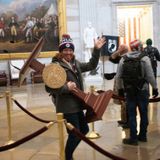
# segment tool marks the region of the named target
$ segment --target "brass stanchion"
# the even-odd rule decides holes
[[[5,92],[6,98],[7,112],[8,126],[8,143],[6,144],[10,144],[14,142],[12,139],[12,135],[11,122],[11,96],[9,91],[7,91]]]
[[[91,139],[95,139],[100,137],[100,134],[95,132],[94,122],[92,122],[91,125],[91,130],[86,136],[86,137]],[[90,92],[94,94],[95,92],[95,87],[94,86],[90,86]]]
[[[64,123],[63,114],[61,113],[57,113],[58,128],[59,132],[59,144],[60,150],[59,154],[60,156],[60,160],[65,160],[65,156],[64,145],[64,127],[63,129]]]
[[[4,95],[0,95],[0,99],[5,97],[4,96]]]

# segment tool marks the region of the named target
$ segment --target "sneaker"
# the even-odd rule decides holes
[[[123,142],[124,144],[133,145],[137,146],[138,144],[138,140],[134,140],[129,138],[125,138],[124,140],[123,138]]]
[[[146,137],[142,137],[138,136],[138,140],[142,142],[147,142],[147,138]]]

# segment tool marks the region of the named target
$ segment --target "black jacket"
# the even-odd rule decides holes
[[[78,88],[82,90],[83,91],[84,89],[83,84],[83,80],[82,73],[85,72],[95,69],[97,66],[99,61],[100,51],[101,50],[94,49],[91,59],[86,63],[79,62],[78,60],[74,59],[74,60],[76,71],[73,71],[71,67],[66,63],[64,61],[60,60],[55,57],[52,59],[52,63],[57,63],[59,64],[65,69],[67,76],[66,82],[69,81],[75,82]],[[55,89],[50,88],[47,86],[45,86],[47,92],[49,92],[53,97],[55,101],[56,110],[57,114],[58,112],[65,113],[75,113],[80,111],[84,109],[81,101],[69,91],[66,84],[64,84],[61,88]]]

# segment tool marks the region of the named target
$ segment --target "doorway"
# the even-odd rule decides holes
[[[150,38],[153,39],[153,18],[152,9],[152,5],[136,5],[134,6],[117,6],[117,13],[118,31],[120,38],[120,44],[129,44],[129,42],[135,39],[139,39],[145,44],[146,39]]]

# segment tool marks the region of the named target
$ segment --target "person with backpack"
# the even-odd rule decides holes
[[[114,99],[114,101],[113,102],[117,104],[120,104],[121,106],[121,119],[116,122],[118,122],[118,126],[120,126],[124,129],[125,129],[129,128],[128,121],[128,115],[127,111],[126,102]],[[120,62],[121,57],[129,51],[129,47],[127,45],[123,44],[122,44],[117,48],[119,49],[112,54],[111,55],[109,58],[109,59],[112,63],[117,64]],[[114,79],[114,85],[113,90],[115,94],[118,94],[118,92],[116,84],[116,79]]]
[[[150,58],[152,67],[153,69],[154,75],[156,79],[157,77],[157,61],[160,61],[160,54],[157,48],[152,46],[152,40],[151,39],[147,39],[146,41],[146,45],[147,45],[144,49],[144,51],[149,58]]]
[[[145,142],[147,142],[147,135],[148,119],[148,115],[149,93],[149,85],[150,83],[153,88],[153,94],[152,94],[154,98],[158,96],[158,90],[156,81],[154,75],[149,57],[144,54],[142,44],[139,40],[135,40],[131,42],[130,43],[131,52],[129,52],[121,58],[121,59],[118,66],[116,77],[116,81],[118,89],[119,95],[125,97],[129,119],[130,137],[128,138],[124,138],[123,141],[124,144],[134,145],[138,145],[138,141]],[[136,118],[137,114],[137,107],[138,107],[140,115],[140,129],[138,134],[137,130],[137,122]]]

